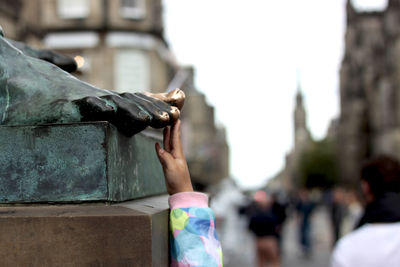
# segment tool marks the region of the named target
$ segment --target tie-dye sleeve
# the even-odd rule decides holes
[[[213,211],[208,206],[208,199],[205,194],[194,192],[185,192],[172,195],[169,200],[171,210],[170,217],[170,230],[171,266],[174,267],[210,266],[222,267],[222,251],[220,243],[218,239],[215,227],[215,217]]]

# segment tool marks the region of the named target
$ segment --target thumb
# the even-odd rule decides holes
[[[155,145],[156,152],[160,162],[162,164],[163,168],[168,168],[168,166],[170,166],[173,160],[173,159],[172,155],[162,148],[161,147],[159,143],[157,142]]]

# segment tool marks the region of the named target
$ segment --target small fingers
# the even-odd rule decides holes
[[[171,131],[170,127],[165,127],[163,131],[163,140],[164,148],[167,152],[171,152],[171,145],[170,141]]]
[[[175,124],[172,127],[171,132],[171,145],[173,152],[174,155],[181,157],[183,157],[183,151],[181,142],[180,131],[181,121],[179,120],[177,120]]]
[[[173,159],[171,154],[168,153],[168,152],[161,148],[160,144],[157,142],[155,145],[156,153],[163,167],[163,169],[168,169],[171,164]]]

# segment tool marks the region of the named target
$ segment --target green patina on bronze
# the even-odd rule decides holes
[[[129,138],[119,133],[113,126],[106,122],[59,124],[37,126],[0,126],[0,146],[2,150],[0,154],[0,203],[64,202],[105,201],[115,202],[164,193],[166,190],[161,167],[154,151],[154,144],[157,140],[142,133]]]
[[[115,201],[121,201],[131,199],[133,195],[135,198],[164,193],[166,193],[166,189],[163,172],[160,164],[155,152],[155,142],[161,142],[153,137],[146,136],[142,132],[130,138],[120,134],[117,130],[113,131],[108,131],[107,146],[108,155],[107,160],[109,179],[109,199]]]
[[[183,92],[175,92],[161,97],[162,101],[155,97],[126,93],[121,95],[111,91],[100,89],[77,79],[55,65],[72,71],[76,64],[70,59],[48,50],[40,50],[4,38],[0,26],[0,203],[107,201],[122,201],[166,192],[162,171],[154,149],[155,139],[141,133],[137,134],[148,126],[159,128],[169,125],[179,118],[179,109],[173,106],[174,100],[178,94],[182,108],[184,97]]]
[[[108,121],[118,128],[118,130],[126,135],[131,136],[143,130],[148,126],[156,128],[161,128],[171,124],[179,118],[179,110],[171,104],[158,105],[159,100],[153,97],[144,98],[137,94],[126,93],[120,94],[107,90],[100,89],[79,80],[55,65],[57,65],[67,70],[73,71],[76,66],[73,60],[48,50],[42,50],[34,49],[22,43],[8,40],[0,35],[0,125],[36,125],[46,123],[68,123],[86,121]],[[174,99],[166,99],[172,103]],[[131,88],[136,91],[141,88]],[[180,92],[183,100],[184,94]]]
[[[77,65],[74,59],[64,55],[56,53],[50,50],[46,49],[38,49],[31,47],[24,43],[15,41],[14,40],[6,39],[12,45],[20,50],[25,55],[43,60],[47,61],[55,65],[68,72],[73,72],[77,70]]]

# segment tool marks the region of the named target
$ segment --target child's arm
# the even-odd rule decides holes
[[[180,123],[179,119],[171,129],[168,127],[164,129],[164,150],[157,142],[156,147],[156,151],[163,168],[168,193],[170,194],[169,203],[171,210],[170,216],[171,250],[171,266],[222,266],[222,250],[215,231],[215,217],[213,211],[208,208],[208,198],[205,194],[194,192],[192,186],[186,160],[184,156],[180,139]]]
[[[173,125],[172,130],[169,126],[165,128],[163,133],[164,141],[163,139],[164,146],[164,150],[159,143],[156,143],[156,151],[159,159],[162,165],[166,183],[167,190],[170,195],[177,193],[184,192],[193,192],[189,171],[183,151],[180,138],[180,129],[181,121],[179,120]]]

